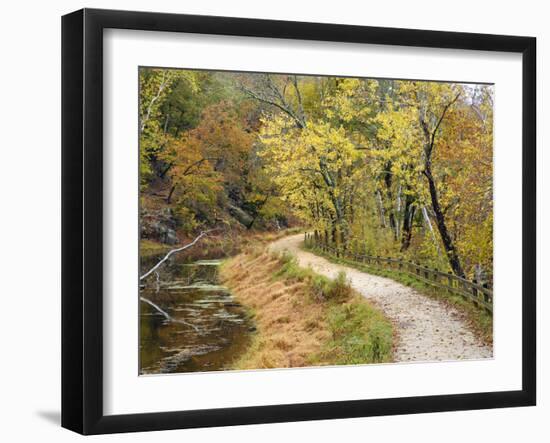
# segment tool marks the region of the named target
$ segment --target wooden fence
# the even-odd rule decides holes
[[[476,306],[481,307],[492,313],[493,309],[493,294],[492,287],[488,284],[479,284],[475,281],[471,281],[457,276],[449,272],[444,272],[423,266],[421,264],[394,258],[375,256],[371,256],[336,248],[317,241],[313,235],[306,232],[304,241],[306,247],[316,249],[326,254],[342,259],[372,267],[382,269],[387,269],[408,275],[424,283],[446,291],[451,294],[457,294],[473,302]]]

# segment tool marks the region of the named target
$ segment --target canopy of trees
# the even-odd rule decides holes
[[[492,236],[493,86],[417,81],[195,71],[142,68],[140,72],[140,169],[143,209],[171,208],[181,232],[190,233],[200,228],[229,225],[251,230],[275,229],[298,223],[314,231],[319,239],[341,248],[375,255],[400,256],[468,277],[492,276]]]

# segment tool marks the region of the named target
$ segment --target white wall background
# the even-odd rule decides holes
[[[449,3],[427,0],[380,2],[344,0],[299,2],[295,0],[258,1],[234,0],[206,0],[178,4],[164,0],[66,1],[35,2],[19,0],[3,4],[1,32],[0,105],[0,277],[0,439],[8,442],[31,441],[76,441],[84,438],[59,427],[60,401],[60,16],[82,7],[125,9],[341,23],[351,24],[537,36],[538,40],[538,78],[539,226],[550,223],[550,191],[547,179],[542,179],[542,171],[550,173],[549,155],[542,156],[544,124],[550,117],[542,108],[550,103],[549,89],[543,89],[542,78],[550,72],[550,35],[544,3],[535,0],[487,2],[465,0]],[[543,320],[550,314],[544,295],[550,288],[550,283],[539,278],[539,407],[356,419],[120,435],[95,437],[94,441],[168,442],[173,441],[229,442],[334,441],[342,440],[447,442],[484,441],[549,441],[550,387],[548,382],[550,325]],[[539,275],[548,269],[550,257],[540,251],[550,248],[549,237],[539,227]]]

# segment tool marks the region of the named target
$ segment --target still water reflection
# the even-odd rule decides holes
[[[216,260],[206,260],[188,263],[176,257],[160,271],[157,282],[154,275],[148,279],[146,288],[140,289],[140,374],[150,374],[207,371],[228,369],[233,361],[244,351],[249,343],[251,332],[254,328],[243,307],[235,301],[229,291],[219,284],[218,273],[220,262]],[[142,260],[142,272],[153,266],[161,257],[155,257],[148,260]]]

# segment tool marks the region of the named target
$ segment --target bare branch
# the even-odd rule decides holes
[[[243,92],[252,98],[261,102],[274,106],[292,118],[298,127],[302,129],[306,127],[305,118],[302,117],[296,114],[292,108],[285,99],[283,94],[272,81],[271,77],[267,76],[266,78],[265,87],[268,90],[263,93],[254,91],[242,85],[238,88]]]
[[[158,311],[160,313],[166,318],[166,320],[173,322],[181,323],[193,328],[197,333],[199,330],[196,326],[185,321],[180,319],[175,319],[172,317],[165,311],[156,304],[150,300],[142,296],[140,296],[140,300],[148,304]]]
[[[200,165],[206,161],[210,161],[219,160],[219,158],[215,157],[204,157],[206,158],[202,158],[199,160],[194,162],[187,166],[187,168],[180,174],[177,175],[181,176],[186,176],[190,173],[193,168]]]
[[[202,231],[192,242],[179,248],[173,249],[166,254],[163,259],[162,259],[152,268],[140,277],[140,281],[144,279],[153,273],[174,254],[180,252],[189,248],[195,245],[198,241],[204,237],[209,233],[217,229],[211,229],[206,231]]]
[[[166,70],[164,69],[162,79],[156,94],[151,100],[148,106],[146,114],[142,120],[140,127],[140,132],[143,132],[147,123],[151,116],[152,108],[154,104],[160,97],[164,89],[167,85],[168,81],[166,74]]]
[[[428,158],[430,158],[435,142],[435,137],[438,130],[449,108],[457,101],[461,94],[462,93],[458,93],[453,100],[452,100],[445,106],[441,115],[436,125],[436,126],[431,134],[431,138],[427,153],[426,154]],[[425,122],[424,121],[423,124],[423,128],[425,124]]]
[[[297,96],[300,116],[303,121],[305,121],[305,114],[303,105],[302,98],[298,85],[297,76],[295,75],[294,74],[292,83],[294,87]]]

